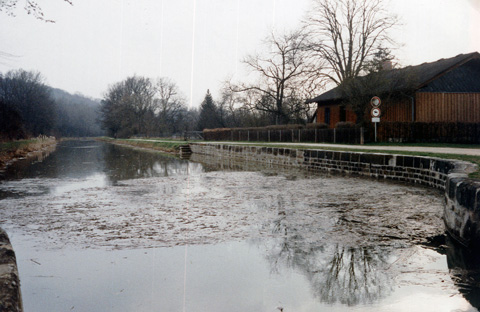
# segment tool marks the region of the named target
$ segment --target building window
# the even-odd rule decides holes
[[[346,110],[345,106],[340,106],[340,122],[345,122],[346,120]]]
[[[330,109],[331,108],[327,107],[325,109],[325,116],[324,114],[325,119],[325,121],[324,119],[325,124],[329,125],[330,123]]]

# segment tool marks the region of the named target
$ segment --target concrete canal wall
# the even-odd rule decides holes
[[[221,144],[207,143],[195,143],[190,146],[193,153],[220,157],[236,158],[251,162],[261,162],[274,165],[296,167],[311,171],[326,172],[370,177],[380,179],[385,179],[423,185],[442,190],[445,194],[444,220],[447,228],[451,235],[465,245],[480,245],[480,181],[469,179],[467,174],[477,169],[474,164],[466,162],[428,157],[356,152],[293,149],[289,148],[263,147]]]

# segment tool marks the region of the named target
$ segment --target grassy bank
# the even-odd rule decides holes
[[[27,156],[29,153],[42,150],[44,148],[51,145],[56,144],[56,139],[53,137],[38,137],[32,139],[7,142],[0,142],[0,169],[4,169],[7,164],[13,160]]]
[[[188,144],[188,142],[179,140],[178,141],[174,140],[150,139],[116,139],[103,137],[98,140],[100,140],[117,144],[122,144],[131,146],[151,149],[167,153],[174,154],[178,154],[179,152],[180,146]]]

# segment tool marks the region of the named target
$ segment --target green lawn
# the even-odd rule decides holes
[[[0,153],[11,152],[15,151],[19,149],[27,146],[31,143],[35,142],[35,139],[30,139],[32,140],[23,140],[7,142],[0,142]]]

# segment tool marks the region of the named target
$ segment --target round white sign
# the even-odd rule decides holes
[[[381,101],[379,97],[375,96],[371,99],[371,101],[370,102],[373,107],[377,108],[381,105]]]
[[[371,116],[374,117],[380,117],[381,113],[381,110],[378,108],[373,108],[371,111]]]

